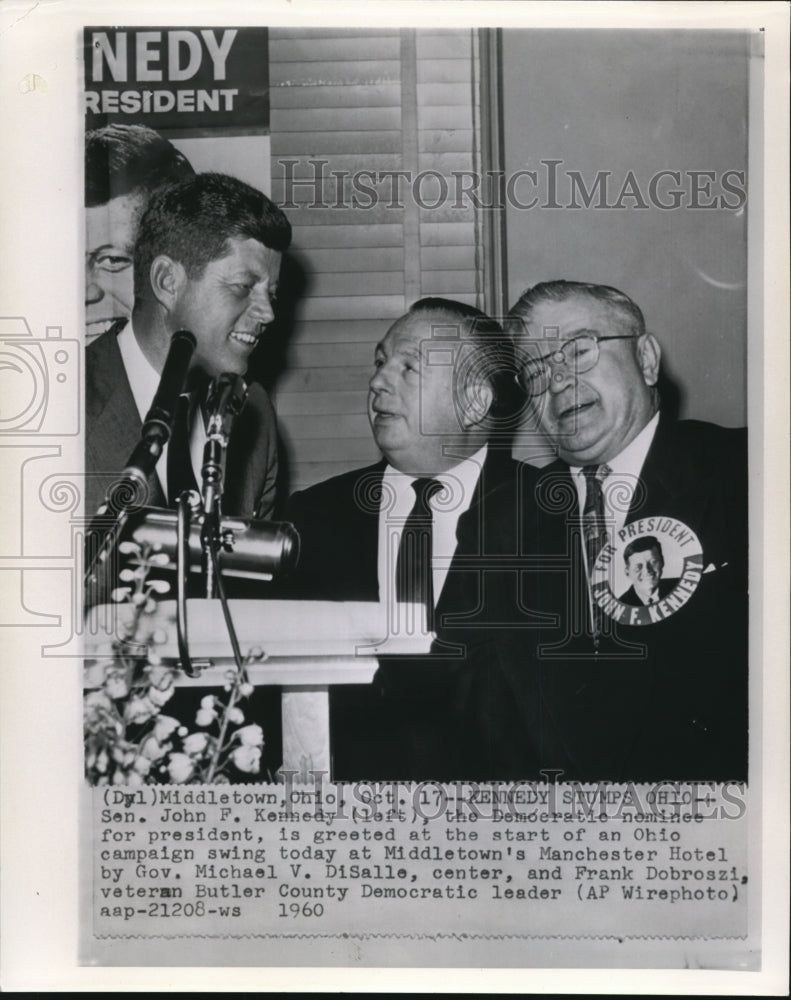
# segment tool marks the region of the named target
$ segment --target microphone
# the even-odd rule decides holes
[[[196,343],[194,335],[186,330],[179,330],[173,334],[156,393],[142,426],[141,437],[120,475],[120,487],[124,492],[132,491],[143,497],[143,504],[147,496],[147,478],[154,470],[165,445],[169,439],[179,397],[182,391]]]
[[[168,441],[179,397],[182,391],[192,356],[196,346],[196,340],[193,334],[186,330],[179,330],[173,333],[158,387],[150,408],[143,423],[142,434],[143,439],[160,439],[163,446]]]
[[[231,372],[224,372],[212,381],[206,405],[210,420],[206,429],[206,443],[203,449],[203,467],[201,471],[203,482],[203,511],[207,516],[217,513],[223,486],[223,479],[225,472],[225,450],[228,446],[228,439],[234,419],[244,405],[247,398],[247,386],[241,375],[235,375]],[[210,530],[211,522],[206,520],[206,530]]]
[[[223,575],[252,580],[267,580],[289,573],[299,561],[300,537],[293,525],[287,522],[274,522],[237,517],[221,516],[219,520],[219,540],[223,556]],[[177,561],[176,511],[153,508],[145,508],[133,515],[130,537],[139,544],[146,545],[168,557],[168,564],[161,567],[166,570],[175,570]],[[202,570],[201,517],[189,525],[188,543],[190,571],[196,573]]]
[[[196,343],[195,335],[185,330],[179,330],[173,334],[157,390],[141,431],[141,437],[118,477],[109,488],[105,500],[94,517],[88,529],[86,543],[88,550],[86,560],[88,567],[85,577],[85,595],[86,607],[96,602],[108,586],[107,568],[131,511],[141,508],[148,501],[148,477],[154,470],[170,435],[178,399],[184,384]]]
[[[207,400],[207,411],[209,415],[207,430],[207,437],[211,438],[215,435],[219,435],[227,442],[233,420],[241,410],[246,400],[248,392],[246,383],[240,375],[225,372],[212,381]]]

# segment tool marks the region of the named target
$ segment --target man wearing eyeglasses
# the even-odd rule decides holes
[[[746,432],[696,421],[675,421],[663,413],[658,391],[661,351],[657,338],[647,332],[640,308],[617,288],[556,280],[526,290],[512,309],[509,323],[524,363],[518,377],[537,427],[553,445],[557,458],[520,497],[525,563],[524,582],[525,626],[511,631],[503,666],[541,766],[561,771],[563,780],[747,779],[747,581]],[[637,611],[597,598],[596,583],[608,561],[615,567],[615,548],[650,523],[700,541],[700,568],[683,601],[665,602],[637,624]]]

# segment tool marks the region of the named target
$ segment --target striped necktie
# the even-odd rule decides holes
[[[582,470],[586,485],[585,501],[582,518],[582,528],[585,545],[588,578],[590,582],[598,555],[609,539],[606,524],[604,498],[602,485],[611,472],[609,465],[586,465]],[[594,599],[592,603],[592,620],[594,643],[598,646],[598,639],[602,632],[603,612]]]

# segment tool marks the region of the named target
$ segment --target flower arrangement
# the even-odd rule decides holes
[[[127,540],[118,549],[130,562],[118,575],[122,585],[110,595],[115,602],[132,604],[133,612],[121,638],[113,642],[108,657],[85,664],[84,731],[86,777],[92,785],[138,785],[150,783],[221,783],[260,773],[264,733],[259,724],[247,723],[241,703],[254,692],[243,671],[227,670],[222,692],[203,695],[191,725],[174,714],[162,714],[166,705],[173,702],[177,669],[164,665],[155,650],[166,638],[150,622],[157,596],[169,592],[168,582],[150,577],[151,572],[167,563],[167,556]]]

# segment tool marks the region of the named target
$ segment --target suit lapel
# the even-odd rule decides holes
[[[120,472],[139,440],[142,426],[117,342],[117,335],[123,327],[123,320],[93,345],[94,362],[91,366],[90,381],[86,395],[86,448],[90,456],[90,467],[107,474]],[[154,472],[149,478],[149,506],[167,506],[166,500],[157,476]]]
[[[571,619],[571,604],[568,578],[560,586],[560,574],[551,574],[553,587],[546,589],[550,604],[540,609],[561,614],[561,629],[552,629],[538,640],[554,643],[566,636],[565,653],[554,659],[542,657],[538,661],[538,693],[554,726],[542,733],[545,755],[551,766],[564,767],[564,754],[573,774],[582,775],[607,773],[616,781],[627,760],[652,690],[654,675],[648,664],[639,659],[618,660],[608,655],[607,646],[603,644],[599,658],[593,655],[594,647],[589,631],[588,595],[585,581],[576,589],[581,607],[583,635],[572,637],[575,626]],[[555,495],[568,500],[561,510],[537,514],[538,531],[543,553],[567,553],[571,573],[585,573],[580,534],[574,531],[569,545],[569,519],[578,523],[580,515],[577,490],[566,463],[557,462],[548,467],[544,474],[552,475]],[[663,486],[665,469],[657,462],[649,477],[650,488],[659,490],[661,496],[667,495],[668,487]],[[644,641],[645,636],[619,635],[625,642]],[[602,641],[612,650],[612,639]]]
[[[265,443],[258,440],[260,430],[257,411],[249,398],[239,415],[235,419],[227,449],[223,499],[223,511],[229,515],[254,512],[258,499],[255,495],[255,483],[263,484],[264,476],[262,467],[267,457],[264,451]]]
[[[379,600],[378,548],[379,544],[379,516],[380,504],[369,502],[374,498],[381,498],[386,503],[388,497],[382,496],[383,478],[386,464],[383,460],[375,465],[363,470],[361,476],[354,481],[352,497],[340,505],[341,510],[347,518],[346,529],[351,558],[356,561],[356,572],[364,595],[361,599]]]

